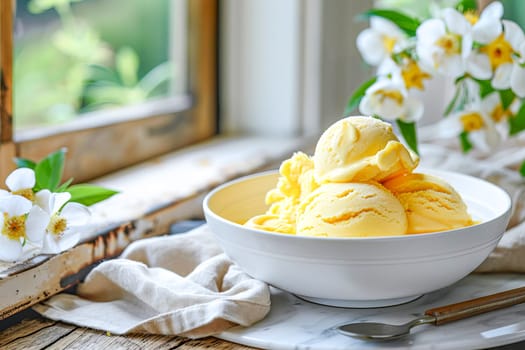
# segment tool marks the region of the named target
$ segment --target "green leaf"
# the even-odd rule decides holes
[[[396,118],[396,122],[404,139],[408,145],[415,153],[419,155],[417,137],[415,122],[406,122]]]
[[[60,183],[63,173],[66,149],[62,147],[62,149],[48,155],[44,159],[37,163],[35,167],[36,187],[38,190],[43,189],[48,189],[52,192],[54,192]]]
[[[509,132],[510,135],[514,135],[524,130],[525,130],[525,104],[523,104],[516,115],[512,117],[509,118],[508,121],[510,127]]]
[[[14,161],[18,169],[19,168],[29,168],[34,170],[36,166],[36,163],[33,161],[25,158],[15,157]]]
[[[476,0],[461,0],[456,4],[456,8],[459,12],[464,13],[468,11],[477,11],[477,4]]]
[[[510,89],[505,89],[507,90],[502,90],[498,91],[499,93],[502,106],[503,110],[505,110],[511,105],[514,100],[516,96],[512,90]]]
[[[468,132],[464,131],[459,135],[459,138],[463,152],[466,153],[473,148],[473,146],[470,141],[468,137]]]
[[[460,89],[456,87],[456,90],[454,95],[452,99],[445,109],[444,114],[445,117],[449,115],[454,111],[460,95]]]
[[[113,190],[104,188],[96,185],[88,184],[77,184],[69,187],[66,191],[70,193],[71,197],[70,201],[79,203],[84,205],[89,206],[102,201],[120,192]]]
[[[492,86],[490,80],[481,80],[475,79],[478,83],[480,87],[480,97],[483,98],[487,96],[489,94],[495,91],[496,91]]]
[[[374,16],[381,17],[391,21],[394,23],[403,31],[409,36],[415,36],[417,29],[421,23],[418,19],[409,16],[401,12],[395,10],[387,9],[371,9],[358,16],[358,18],[367,19]]]
[[[73,179],[72,177],[65,182],[60,185],[56,190],[55,192],[65,192],[70,184],[72,183]]]
[[[522,176],[525,177],[525,162],[524,160],[520,167],[519,171]]]
[[[353,112],[358,106],[366,91],[369,87],[377,81],[377,77],[373,77],[373,78],[365,82],[358,88],[356,90],[352,95],[349,100],[346,106],[344,111],[344,115],[346,116]]]

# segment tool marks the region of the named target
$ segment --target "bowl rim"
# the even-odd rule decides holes
[[[413,173],[426,173],[433,175],[441,176],[441,174],[462,177],[467,180],[479,182],[501,193],[505,200],[505,207],[500,214],[489,220],[474,224],[469,226],[448,230],[424,233],[419,233],[399,235],[385,236],[357,237],[332,237],[304,236],[293,234],[279,233],[248,227],[226,219],[217,214],[209,208],[209,203],[213,196],[226,188],[251,179],[272,175],[278,175],[279,171],[276,169],[258,172],[242,176],[224,183],[214,188],[204,197],[202,205],[205,214],[213,217],[218,220],[254,233],[278,237],[285,239],[323,241],[339,241],[343,242],[354,241],[394,241],[401,240],[422,239],[439,236],[454,235],[462,231],[470,231],[472,228],[486,225],[499,219],[507,215],[507,221],[505,226],[507,226],[510,219],[510,214],[512,207],[512,202],[509,194],[502,188],[486,180],[470,175],[458,172],[420,167]]]

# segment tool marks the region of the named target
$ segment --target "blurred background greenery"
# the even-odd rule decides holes
[[[62,123],[90,111],[138,103],[168,94],[173,71],[169,59],[169,27],[170,0],[17,0],[15,28],[14,77],[14,99],[13,108],[15,129]]]

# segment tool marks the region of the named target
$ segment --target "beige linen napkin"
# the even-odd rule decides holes
[[[78,289],[78,296],[62,293],[32,308],[47,318],[119,334],[130,333],[146,333],[180,335],[192,338],[204,337],[224,330],[235,325],[248,326],[265,317],[270,309],[270,294],[267,284],[249,277],[227,258],[215,241],[207,226],[204,225],[188,233],[145,239],[131,244],[123,253],[121,258],[103,262],[90,272]]]
[[[525,272],[525,182],[517,170],[520,164],[525,158],[525,142],[517,139],[504,145],[499,149],[487,154],[476,153],[466,154],[446,146],[437,144],[423,144],[421,148],[421,166],[431,168],[456,171],[481,178],[498,185],[509,193],[513,203],[512,214],[508,228],[495,249],[475,272]]]

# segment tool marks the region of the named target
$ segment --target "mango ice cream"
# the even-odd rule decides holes
[[[376,118],[357,116],[342,119],[330,126],[319,138],[313,156],[298,151],[280,165],[276,187],[266,194],[265,202],[269,206],[267,211],[248,220],[246,226],[267,231],[308,236],[335,237],[363,237],[414,234],[447,230],[472,225],[472,221],[465,204],[459,194],[447,183],[437,177],[413,172],[419,162],[419,157],[403,145],[396,136],[391,125]]]
[[[427,174],[411,173],[396,177],[383,183],[398,199],[404,207],[407,217],[408,224],[407,233],[419,233],[441,231],[472,225],[473,223],[466,206],[459,194],[446,182],[436,177]]]

